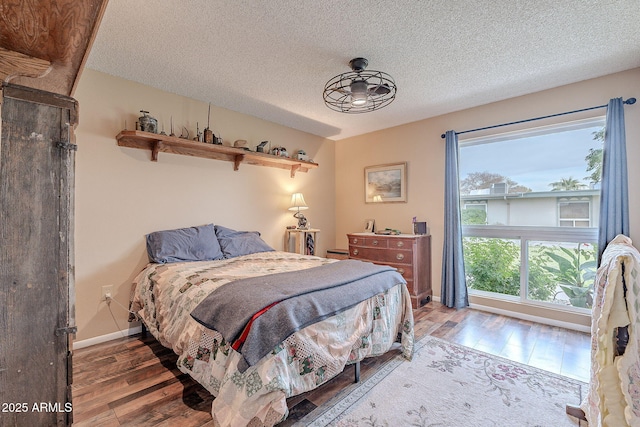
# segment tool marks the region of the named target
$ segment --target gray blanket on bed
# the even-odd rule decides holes
[[[262,276],[234,281],[217,289],[210,294],[191,312],[191,316],[202,325],[220,332],[227,342],[232,343],[238,338],[253,315],[273,303],[280,302],[254,320],[240,352],[245,360],[237,367],[241,373],[256,363],[290,335],[303,328],[354,306],[359,303],[396,285],[406,282],[394,268],[356,260],[344,260],[304,270]]]

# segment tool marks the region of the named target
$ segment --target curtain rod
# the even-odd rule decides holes
[[[602,108],[606,108],[608,104],[597,106],[581,109],[560,113],[544,116],[528,119],[506,123],[473,129],[454,133],[457,135],[474,132],[484,130],[500,127],[534,121],[549,118],[571,114]],[[627,98],[623,103],[629,105],[635,104],[636,98]],[[444,139],[447,135],[443,134],[440,136]]]

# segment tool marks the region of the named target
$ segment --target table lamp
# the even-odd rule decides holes
[[[299,211],[309,209],[305,201],[302,193],[293,193],[291,199],[291,206],[287,209],[291,211],[297,211],[293,216],[298,219],[298,229],[307,229],[308,225],[307,224],[307,220],[303,214]]]

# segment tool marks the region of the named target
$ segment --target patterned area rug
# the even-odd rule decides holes
[[[417,426],[422,427],[441,426],[470,427],[503,427],[507,426],[554,427],[588,425],[565,414],[566,404],[579,405],[587,390],[586,383],[537,369],[433,337],[427,336],[417,343],[413,361],[409,362],[399,356],[393,359],[371,377],[361,383],[352,385],[326,404],[315,409],[295,425],[315,427],[326,426],[349,427],[361,426],[376,427]]]

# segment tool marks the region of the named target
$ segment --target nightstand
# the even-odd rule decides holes
[[[286,229],[286,246],[288,251],[305,255],[315,255],[315,249],[317,246],[317,234],[321,231],[318,229]],[[313,245],[310,249],[307,247],[308,236],[312,237]]]

